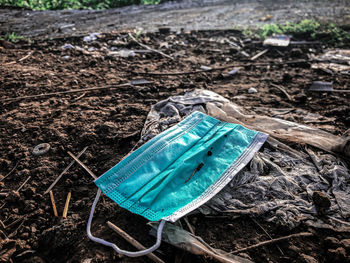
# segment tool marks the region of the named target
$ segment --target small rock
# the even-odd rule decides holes
[[[324,214],[325,212],[331,205],[330,197],[326,194],[322,192],[318,191],[315,191],[313,194],[312,199],[313,197],[313,201],[320,214]]]
[[[342,239],[344,240],[340,240],[342,241],[340,242],[342,246],[346,249],[346,250],[350,255],[350,239]]]
[[[237,255],[241,257],[252,261],[252,258],[246,253],[240,253]]]
[[[256,88],[252,87],[248,89],[248,93],[250,94],[257,93],[258,92]]]
[[[338,239],[334,237],[327,237],[326,239],[325,237],[324,244],[327,248],[336,248],[340,246],[340,243]]]
[[[168,27],[161,27],[163,28],[158,28],[159,33],[162,34],[169,34],[170,32],[170,28]]]
[[[345,262],[346,258],[346,252],[344,248],[340,247],[336,249],[328,249],[327,253],[327,257],[330,263],[331,262]]]
[[[300,256],[300,261],[304,263],[318,263],[318,261],[313,257],[308,255],[302,254]]]

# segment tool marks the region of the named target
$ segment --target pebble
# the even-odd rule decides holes
[[[324,244],[327,248],[336,248],[340,246],[340,243],[338,239],[334,237],[327,237],[326,239],[325,237]]]
[[[256,88],[252,87],[248,89],[248,93],[250,94],[257,93],[258,92]]]
[[[350,239],[342,239],[344,240],[340,240],[342,241],[340,242],[343,247],[345,248],[348,253],[350,253]]]
[[[327,253],[327,257],[330,263],[331,262],[345,262],[346,258],[346,252],[344,248],[340,247],[336,249],[328,249]]]
[[[301,254],[300,256],[301,262],[308,263],[318,263],[318,261],[313,257],[305,254]]]

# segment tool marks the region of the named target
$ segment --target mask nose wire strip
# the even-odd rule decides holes
[[[117,253],[125,255],[131,257],[136,257],[143,256],[150,253],[159,248],[161,241],[162,232],[165,222],[166,221],[162,220],[161,221],[158,227],[157,234],[157,240],[155,244],[151,247],[142,251],[134,252],[123,250],[118,247],[113,243],[104,240],[93,236],[91,233],[91,225],[95,208],[97,204],[101,194],[101,190],[99,188],[98,190],[95,199],[93,203],[88,221],[87,228],[87,234],[89,238],[93,241],[113,248]]]

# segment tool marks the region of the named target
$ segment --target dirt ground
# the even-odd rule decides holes
[[[104,10],[71,10],[37,11],[17,9],[0,8],[0,36],[12,32],[29,38],[40,37],[51,37],[76,35],[91,32],[109,32],[113,30],[140,28],[147,32],[156,31],[160,27],[171,27],[174,31],[178,31],[182,28],[186,30],[205,30],[241,28],[254,27],[265,24],[273,23],[298,22],[304,19],[314,19],[324,22],[334,22],[340,25],[350,25],[350,6],[348,0],[269,0],[174,0],[159,5],[133,6]]]
[[[258,111],[258,107],[301,109],[335,119],[331,121],[308,124],[341,136],[350,126],[350,93],[313,93],[306,91],[314,80],[332,81],[335,89],[350,89],[350,76],[346,74],[332,74],[311,68],[309,54],[318,54],[331,47],[321,44],[308,44],[292,45],[286,48],[271,48],[254,62],[221,38],[229,39],[244,46],[243,50],[251,56],[265,49],[260,41],[253,41],[239,31],[193,31],[189,33],[173,34],[148,33],[139,37],[139,41],[173,56],[174,61],[155,53],[150,53],[129,39],[126,31],[104,34],[94,41],[84,43],[82,37],[63,38],[13,44],[0,42],[0,78],[1,82],[0,125],[0,193],[11,192],[8,196],[0,195],[0,257],[3,261],[22,262],[151,262],[148,258],[122,258],[110,249],[89,241],[85,232],[86,224],[92,202],[97,189],[91,177],[78,165],[74,164],[53,189],[57,207],[60,218],[54,217],[49,196],[42,194],[71,161],[68,151],[78,154],[84,147],[88,146],[86,153],[80,158],[95,174],[100,175],[114,165],[131,150],[139,138],[141,129],[152,104],[168,97],[198,88],[212,90],[238,104]],[[212,246],[228,252],[270,239],[264,231],[274,238],[304,231],[311,231],[315,236],[298,238],[250,250],[240,255],[257,262],[350,262],[350,234],[327,229],[323,230],[302,226],[292,230],[266,222],[259,218],[242,217],[238,218],[226,217],[211,218],[203,215],[192,215],[188,217],[196,233]],[[147,221],[120,208],[105,196],[96,211],[93,231],[96,235],[115,242],[125,249],[134,249],[109,229],[106,224],[107,219],[116,224],[145,245],[150,245],[155,241],[148,233]],[[154,82],[148,85],[98,90],[15,101],[3,101],[7,98],[120,84],[143,78]],[[163,243],[156,254],[167,262],[215,262],[211,259],[190,254]],[[224,70],[172,76],[167,75],[155,76],[140,72],[180,72],[198,70],[201,65],[213,67],[233,65]],[[118,57],[108,52],[123,48],[137,50],[135,57]],[[46,154],[37,157],[32,154],[33,147],[41,143],[49,143],[51,147]],[[68,192],[72,193],[67,219],[60,219]],[[285,94],[271,84],[281,85],[294,100],[289,101]],[[228,78],[223,75],[235,67],[240,67],[239,72]],[[61,48],[67,43],[81,48]],[[302,122],[289,114],[286,119]],[[12,192],[21,186],[29,178],[28,182],[17,192]],[[247,93],[253,86],[258,93]]]

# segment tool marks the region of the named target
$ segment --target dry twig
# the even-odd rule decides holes
[[[71,192],[69,192],[67,196],[63,212],[62,218],[66,219],[68,211],[69,204],[71,196]]]
[[[136,40],[136,38],[129,33],[129,37],[135,42],[142,47],[155,53],[157,53],[169,59],[174,60],[174,58],[166,54],[161,51],[154,49],[144,44],[143,44]]]
[[[194,236],[195,234],[194,230],[192,226],[189,222],[187,216],[185,216],[184,219],[185,222],[190,231]]]
[[[73,160],[63,171],[55,180],[50,186],[44,193],[45,194],[47,194],[57,183],[61,178],[70,168],[75,162],[75,160]],[[88,147],[85,147],[77,156],[77,158],[80,158],[82,154],[86,151]]]
[[[50,190],[49,193],[50,193],[50,197],[53,209],[53,210],[55,217],[58,217],[58,215],[56,207],[54,198],[52,190]]]
[[[9,65],[17,63],[23,61],[28,58],[33,54],[33,51],[30,51],[28,54],[17,61],[14,61],[6,63],[5,65]]]
[[[282,86],[274,84],[275,83],[270,83],[270,85],[278,89],[286,96],[289,101],[293,101],[293,98],[289,94]]]
[[[68,151],[68,154],[79,164],[95,179],[97,179],[97,176],[86,166],[78,159],[75,155]]]
[[[251,218],[254,223],[259,226],[259,227],[271,240],[273,239],[270,234],[266,231],[264,227],[259,224],[254,218]],[[277,245],[276,246],[278,250],[279,250],[282,255],[284,255],[284,253],[281,248]]]
[[[248,247],[235,250],[228,253],[226,254],[235,254],[247,251],[253,249],[263,246],[279,242],[293,238],[302,237],[306,237],[314,235],[312,234],[314,233],[307,232],[303,232],[301,233],[293,234],[286,236],[270,240],[264,241]]]
[[[107,89],[112,89],[116,88],[132,86],[149,84],[153,82],[134,83],[130,82],[128,83],[127,83],[116,85],[108,85],[100,87],[96,87],[81,89],[75,89],[66,91],[56,92],[41,94],[25,96],[18,97],[12,98],[8,98],[0,100],[0,102],[4,102],[13,101],[24,99],[40,98],[42,97],[59,95],[64,94],[68,94],[82,92],[98,90]]]
[[[14,171],[17,167],[18,165],[18,161],[8,174],[6,174],[2,179],[1,177],[0,182],[2,181],[14,172]]]
[[[250,59],[252,60],[255,60],[266,53],[266,51],[267,53],[269,49],[266,49],[258,53],[254,56]]]
[[[107,225],[119,235],[136,248],[140,250],[145,250],[146,248],[140,243],[128,234],[118,227],[109,221],[108,220]],[[154,262],[159,263],[164,263],[164,261],[159,258],[154,254],[152,253],[145,255],[154,261]]]
[[[31,178],[31,176],[29,176],[23,183],[16,191],[19,192],[24,186]]]

